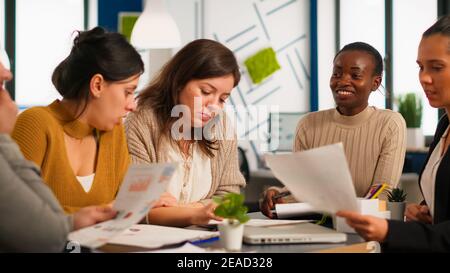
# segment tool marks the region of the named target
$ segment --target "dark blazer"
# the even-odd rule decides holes
[[[392,251],[405,251],[450,252],[450,152],[447,150],[441,162],[436,174],[435,191],[435,203],[434,210],[433,225],[416,222],[387,221],[389,227],[386,242],[382,244],[383,250],[387,252]],[[429,158],[449,124],[448,115],[443,115],[439,122],[435,133],[433,142],[431,143],[427,158],[422,169],[421,175],[429,159]]]

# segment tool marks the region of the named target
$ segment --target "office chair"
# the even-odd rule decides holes
[[[244,177],[247,184],[250,180],[250,173],[248,161],[244,150],[240,147],[238,147],[238,158],[240,171]]]

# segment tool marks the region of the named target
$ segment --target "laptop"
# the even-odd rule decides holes
[[[245,226],[244,231],[243,242],[250,244],[281,244],[304,243],[339,243],[347,241],[347,235],[344,233],[338,232],[332,229],[311,223],[300,223],[298,224],[293,224],[281,225],[266,227]]]

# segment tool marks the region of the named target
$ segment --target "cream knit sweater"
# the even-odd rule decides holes
[[[144,163],[167,162],[167,147],[168,143],[163,140],[159,141],[161,138],[161,131],[156,120],[156,116],[152,109],[141,107],[136,111],[129,114],[125,122],[125,130],[127,135],[129,151],[133,163]],[[240,189],[245,186],[245,180],[241,173],[238,165],[237,142],[235,135],[229,140],[218,140],[218,150],[214,152],[214,156],[211,160],[211,166],[212,184],[205,199],[199,202],[208,203],[213,196],[221,196],[230,192],[240,192]],[[221,130],[221,134],[227,134],[226,130]],[[224,125],[225,121],[220,124]]]
[[[336,109],[331,109],[310,113],[300,120],[297,127],[293,151],[301,151],[336,143],[342,142],[355,188],[358,197],[364,197],[371,186],[380,183],[388,183],[392,188],[398,184],[403,168],[406,146],[406,125],[404,119],[399,113],[388,110],[384,110],[369,106],[359,114],[352,116],[341,115]]]

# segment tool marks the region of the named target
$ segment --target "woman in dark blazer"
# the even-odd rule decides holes
[[[450,143],[449,130],[450,98],[450,15],[443,17],[427,30],[422,36],[418,51],[417,62],[420,68],[419,79],[429,102],[432,107],[445,109],[446,113],[440,120],[424,166],[419,179],[422,192],[425,198],[424,204],[409,206],[406,213],[408,222],[388,220],[370,216],[365,216],[355,212],[345,211],[338,212],[337,216],[346,218],[348,224],[367,240],[382,242],[383,251],[415,251],[446,252],[450,251],[450,153],[448,149]]]

